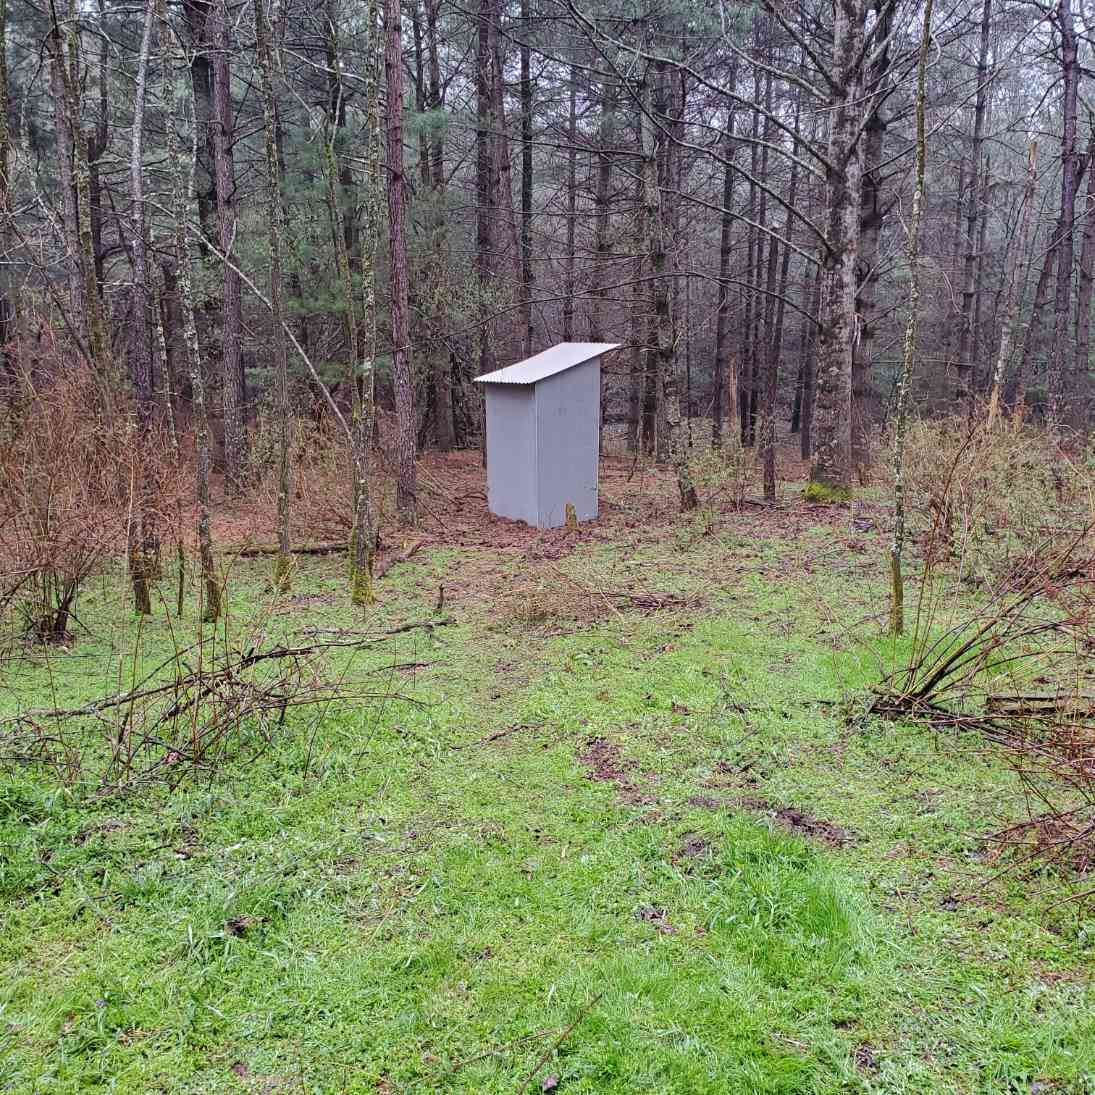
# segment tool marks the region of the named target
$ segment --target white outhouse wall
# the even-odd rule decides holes
[[[489,508],[492,513],[515,520],[522,520],[531,525],[537,525],[537,462],[536,439],[537,434],[535,388],[530,384],[488,384],[485,391],[488,446],[487,479]]]
[[[567,502],[573,504],[578,520],[590,520],[598,516],[598,482],[600,403],[600,358],[594,359],[539,381],[535,385],[536,443],[536,517],[533,523],[542,528],[561,527],[565,522]]]

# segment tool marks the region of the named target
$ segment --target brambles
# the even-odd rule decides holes
[[[911,531],[930,560],[955,562],[963,579],[990,580],[1008,572],[1017,559],[1028,555],[1036,548],[1069,537],[1095,518],[1095,469],[1082,457],[1074,458],[1044,429],[1014,421],[999,420],[992,426],[980,424],[971,430],[964,420],[952,418],[910,422],[905,445],[905,473]]]
[[[151,430],[139,464],[131,419],[122,413],[89,366],[58,357],[39,359],[34,374],[23,373],[18,394],[20,412],[11,416],[9,431],[0,442],[0,609],[23,635],[42,641],[59,642],[67,637],[81,586],[112,558],[125,552],[132,539],[133,503],[138,475],[153,477],[149,496],[157,500],[155,512],[145,515],[154,527],[166,532],[177,519],[185,469],[179,469],[164,429]]]

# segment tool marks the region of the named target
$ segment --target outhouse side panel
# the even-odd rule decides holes
[[[560,527],[565,523],[567,503],[573,503],[578,520],[594,519],[598,513],[599,428],[600,412],[600,359],[594,359],[541,381],[536,386],[536,417],[538,525],[544,528]]]
[[[488,508],[496,515],[536,525],[537,511],[535,394],[533,385],[505,384],[486,384],[485,389],[486,411]]]

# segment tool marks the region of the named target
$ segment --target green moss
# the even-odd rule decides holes
[[[811,479],[804,492],[804,499],[808,502],[819,504],[832,504],[845,502],[851,500],[852,492],[850,488],[835,486]]]
[[[291,590],[291,574],[293,563],[292,556],[280,553],[275,558],[272,582],[272,587],[275,592],[286,593]]]

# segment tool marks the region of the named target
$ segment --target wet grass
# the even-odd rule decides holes
[[[864,721],[848,698],[890,666],[899,651],[877,637],[882,554],[848,554],[825,528],[765,540],[698,520],[667,543],[583,549],[534,575],[548,606],[532,621],[494,592],[529,576],[520,558],[449,550],[423,553],[383,580],[383,604],[364,622],[345,606],[337,561],[303,560],[289,601],[270,601],[262,563],[236,565],[230,582],[234,628],[258,621],[271,637],[310,627],[382,629],[431,615],[442,583],[451,625],[394,637],[389,652],[332,667],[349,675],[411,654],[428,668],[390,678],[391,699],[293,719],[263,755],[180,786],[109,797],[22,769],[0,781],[0,1086],[9,1091],[654,1092],[1086,1092],[1095,1090],[1095,1012],[1089,977],[1095,931],[1057,876],[1004,877],[985,854],[985,835],[1020,808],[1009,772],[992,753],[924,730]],[[79,607],[88,630],[65,651],[35,652],[3,669],[3,710],[88,698],[115,687],[170,648],[172,624],[159,614],[136,635],[118,575],[106,577]],[[589,607],[600,591],[639,587],[681,599],[669,608]],[[497,584],[469,588],[469,574],[498,574]]]

